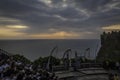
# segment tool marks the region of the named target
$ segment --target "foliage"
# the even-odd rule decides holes
[[[19,61],[25,63],[30,63],[32,62],[22,55],[16,54],[15,54],[16,55],[12,55],[12,56],[15,61]]]
[[[43,68],[48,62],[49,57],[43,57],[45,58],[40,57],[32,63],[35,65],[41,65]],[[51,56],[50,64],[51,63],[53,65],[59,65],[60,63],[60,59],[54,58],[56,57]]]

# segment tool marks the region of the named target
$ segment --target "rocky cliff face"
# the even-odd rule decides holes
[[[101,44],[102,46],[98,54],[97,59],[101,61],[106,60],[119,61],[120,61],[120,31],[113,31],[111,32],[107,32],[109,33],[103,32],[103,34],[101,36]]]

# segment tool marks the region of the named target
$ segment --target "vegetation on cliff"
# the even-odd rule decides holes
[[[41,65],[41,67],[45,67],[46,66],[48,62],[49,56],[47,57],[40,57],[33,62],[33,64],[39,66],[37,65]],[[56,58],[52,56],[51,57],[50,64],[51,62],[53,66],[61,64],[60,63],[60,59]]]
[[[16,55],[12,55],[13,60],[22,62],[26,64],[31,63],[31,61],[22,55],[18,54],[14,54]]]

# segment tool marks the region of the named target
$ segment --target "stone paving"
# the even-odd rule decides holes
[[[90,76],[80,77],[79,79],[79,77],[75,80],[108,80],[108,76],[106,75],[92,75]]]
[[[68,80],[108,80],[108,72],[106,71],[102,68],[103,69],[99,68],[101,69],[95,68],[90,68],[88,69],[81,69],[75,72],[71,71],[67,71],[57,72],[56,75],[60,78],[62,78],[59,80],[65,80],[63,79]]]
[[[59,79],[62,80],[108,80],[108,76],[106,75],[89,75],[91,76],[78,77],[73,77],[65,79]]]
[[[57,76],[59,76],[59,78],[62,78],[59,80],[108,80],[108,75],[109,73],[116,74],[114,73],[118,74],[120,80],[120,73],[118,71],[112,70],[107,71],[103,69],[99,70],[99,69],[94,70],[96,69],[86,69],[88,70],[85,69],[83,70],[81,70],[77,72],[73,72],[71,71],[72,72],[68,71],[59,72],[58,71]],[[61,79],[63,78],[65,78],[65,79]],[[84,75],[84,73],[85,73],[85,74]],[[99,73],[100,73],[100,74],[99,75]],[[102,73],[104,74],[101,74]]]

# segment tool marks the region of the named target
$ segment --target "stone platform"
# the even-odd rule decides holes
[[[92,78],[100,77],[102,80],[107,80],[108,76],[108,72],[106,71],[102,68],[83,68],[85,69],[80,69],[76,71],[63,71],[55,72],[57,76],[58,76],[60,80],[65,80],[63,79],[68,80],[74,80],[72,79],[79,80],[84,80],[84,78],[87,80],[88,77],[88,80],[94,80]],[[95,80],[97,80],[96,78]],[[103,77],[102,78],[102,76],[103,76]],[[106,79],[103,79],[104,78]]]

